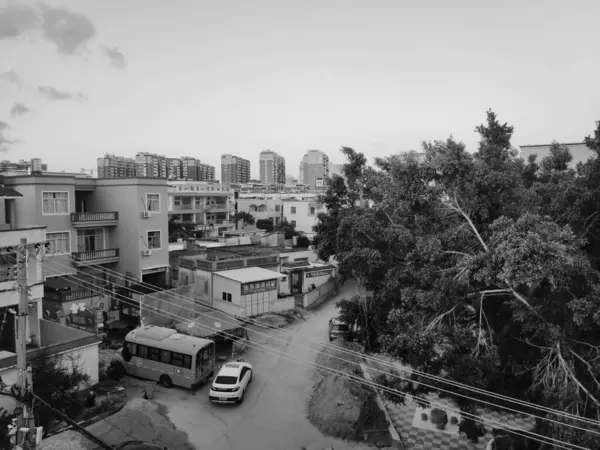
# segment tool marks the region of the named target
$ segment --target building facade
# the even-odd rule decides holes
[[[316,195],[304,195],[300,196],[289,196],[283,199],[283,219],[294,226],[296,231],[303,233],[310,238],[315,234],[314,228],[318,223],[318,214],[326,211],[324,205],[320,204]]]
[[[325,153],[319,150],[309,150],[304,156],[299,168],[299,184],[303,184],[308,185],[310,190],[323,190],[329,177],[329,158]]]
[[[596,153],[590,149],[583,143],[569,143],[564,145],[568,147],[573,158],[569,165],[570,168],[575,168],[579,162],[586,162],[591,157],[597,157]],[[544,144],[540,145],[528,145],[520,146],[520,156],[526,161],[528,160],[529,156],[534,154],[537,155],[537,162],[540,163],[542,159],[550,155],[551,144]]]
[[[196,231],[202,231],[205,237],[217,236],[221,233],[235,227],[233,219],[235,212],[234,190],[228,185],[217,183],[203,182],[171,181],[168,188],[168,203],[167,207],[169,218],[177,221],[196,224]]]
[[[93,284],[99,284],[97,277],[109,281],[111,276],[102,271],[103,267],[128,275],[136,279],[159,285],[165,284],[168,277],[168,238],[167,187],[166,180],[145,178],[97,179],[48,173],[39,175],[5,177],[6,185],[19,191],[23,196],[22,201],[16,203],[9,213],[17,224],[35,223],[46,226],[46,236],[51,245],[51,255],[44,264],[44,278],[50,278],[68,275],[87,276]]]
[[[259,159],[260,179],[261,184],[274,185],[282,185],[286,184],[285,165],[285,159],[274,151],[269,150],[265,150],[260,153]]]
[[[250,179],[251,167],[249,160],[229,154],[226,154],[221,156],[221,183],[248,183]]]
[[[255,220],[271,220],[274,225],[279,225],[283,219],[283,204],[281,195],[277,194],[240,194],[237,200],[237,204],[238,212],[246,212],[253,216]]]
[[[43,163],[40,158],[34,158],[29,161],[24,160],[20,160],[17,162],[13,162],[6,160],[0,161],[0,172],[11,171],[20,171],[29,173],[32,172],[40,172],[49,170],[47,164]]]
[[[105,154],[105,156],[97,159],[97,176],[99,179],[114,178],[128,178],[136,176],[136,163],[134,159],[117,156],[113,154]]]

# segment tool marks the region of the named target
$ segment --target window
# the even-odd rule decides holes
[[[104,250],[104,231],[102,228],[95,229],[77,230],[77,252],[87,252],[100,250]]]
[[[204,205],[204,198],[202,197],[195,197],[195,205]]]
[[[223,301],[225,301],[232,302],[232,295],[233,294],[224,292],[223,291],[222,296]]]
[[[70,232],[51,232],[46,234],[47,241],[51,244],[50,251],[55,254],[66,254],[70,253]]]
[[[68,192],[42,192],[43,202],[43,215],[65,215],[69,214],[69,199]]]
[[[181,206],[182,200],[182,198],[180,197],[174,197],[174,206]]]
[[[275,205],[275,212],[279,212],[280,210],[280,205]]]
[[[147,237],[148,249],[160,249],[161,247],[161,232],[162,231],[159,230],[155,231],[148,231],[147,233]]]
[[[138,352],[137,356],[141,358],[148,359],[148,347],[144,345],[138,345]]]
[[[291,214],[296,214],[296,207],[291,207]]]
[[[146,194],[146,211],[156,213],[160,213],[160,194]]]
[[[134,343],[126,343],[127,347],[129,351],[132,356],[136,356],[137,354],[138,349],[138,345]]]
[[[311,215],[315,215],[316,210],[315,207],[310,207],[310,209],[309,214]]]
[[[149,359],[155,361],[160,361],[160,351],[159,349],[150,347],[149,350]]]
[[[292,227],[296,227],[296,222],[297,221],[293,220],[289,223],[291,223]]]
[[[171,362],[171,352],[167,350],[160,350],[160,361],[161,363],[170,364]]]

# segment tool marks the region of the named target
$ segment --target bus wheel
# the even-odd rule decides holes
[[[170,377],[166,375],[162,375],[164,376],[161,376],[159,381],[161,385],[165,387],[166,388],[171,388],[173,385],[173,383]]]

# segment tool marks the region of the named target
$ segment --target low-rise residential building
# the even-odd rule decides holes
[[[293,225],[296,231],[303,233],[310,238],[315,235],[315,227],[318,223],[318,214],[326,211],[324,205],[318,202],[318,196],[301,195],[287,197],[283,199],[283,216],[284,220]]]
[[[217,236],[224,231],[235,228],[235,223],[233,219],[235,212],[234,190],[228,185],[218,183],[185,181],[170,181],[168,191],[168,212],[169,218],[178,221],[196,224],[196,230],[202,232],[205,237]]]
[[[561,144],[569,148],[570,151],[573,158],[568,167],[575,168],[579,162],[586,162],[589,158],[597,156],[595,152],[590,149],[583,143],[569,143],[565,144]],[[541,144],[537,145],[526,145],[520,146],[520,155],[526,162],[530,155],[537,155],[537,163],[539,164],[542,159],[550,155],[550,149],[553,144]]]
[[[43,265],[47,256],[45,252],[46,234],[46,226],[25,225],[15,222],[15,204],[26,200],[25,196],[14,189],[0,186],[0,377],[3,383],[9,386],[17,383],[16,324],[20,301],[16,280],[16,252],[23,237],[29,246],[27,266],[27,283],[29,296],[26,314],[26,361],[49,356],[61,356],[73,359],[80,369],[88,374],[92,382],[98,382],[98,344],[102,340],[92,334],[43,319],[44,274]],[[7,396],[0,398],[0,407],[12,410],[15,400]]]
[[[283,203],[281,194],[241,194],[237,200],[237,210],[240,212],[246,212],[253,216],[255,220],[271,220],[274,225],[279,225],[283,219]]]

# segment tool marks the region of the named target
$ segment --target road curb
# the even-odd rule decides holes
[[[402,440],[399,433],[394,426],[391,418],[388,412],[387,407],[384,400],[382,399],[378,389],[374,388],[376,395],[376,400],[379,407],[384,413],[387,420],[389,424],[389,429],[390,435],[393,441],[402,445],[401,449],[404,448]],[[360,367],[363,373],[363,376],[371,383],[375,383],[370,374],[368,370],[368,366],[364,363],[360,363]]]

